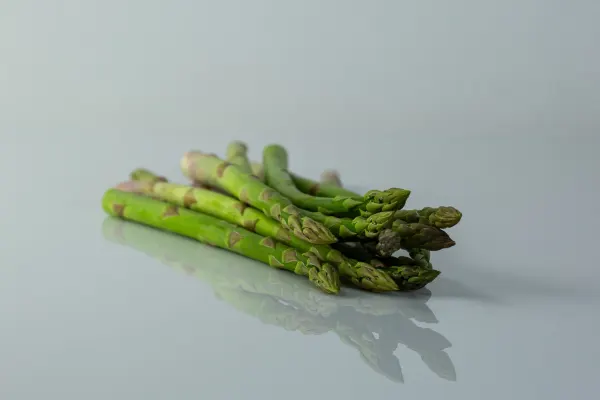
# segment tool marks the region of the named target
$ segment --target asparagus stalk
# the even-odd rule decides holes
[[[385,229],[379,234],[378,241],[375,245],[375,251],[378,256],[390,256],[401,248],[409,249],[414,248],[419,248],[429,250],[440,250],[454,246],[455,242],[451,239],[447,233],[440,229],[427,225],[419,223],[406,223],[401,220],[394,220],[391,229]]]
[[[167,180],[165,177],[157,175],[151,171],[143,168],[138,168],[131,172],[130,177],[131,180],[141,181],[156,182],[166,182]]]
[[[449,228],[458,224],[462,217],[462,213],[454,207],[446,206],[440,207],[426,207],[420,210],[399,210],[395,212],[394,219],[398,219],[410,223],[419,223],[428,225],[439,228]]]
[[[180,162],[182,171],[188,178],[220,188],[244,202],[260,210],[266,215],[275,219],[296,236],[312,243],[319,244],[329,244],[337,241],[334,235],[323,225],[306,216],[301,215],[300,210],[288,199],[265,184],[261,182],[254,176],[242,170],[238,167],[220,159],[213,155],[204,154],[199,152],[187,152]]]
[[[314,196],[327,197],[345,196],[350,197],[361,197],[360,194],[354,192],[346,189],[341,186],[336,185],[329,182],[319,182],[306,178],[300,176],[294,173],[290,173],[294,183],[297,188],[304,193],[309,194]]]
[[[337,236],[342,239],[346,239],[355,237],[360,238],[377,238],[380,233],[392,222],[393,215],[392,211],[375,213],[367,218],[362,217],[348,218],[341,218],[316,212],[301,210],[302,214],[309,217],[314,220],[321,223]]]
[[[240,141],[233,141],[227,146],[226,156],[226,160],[231,163],[238,166],[242,170],[248,173],[252,173],[252,168],[247,155],[247,145]]]
[[[342,184],[340,175],[338,171],[330,169],[323,171],[320,177],[321,184],[325,184],[334,185],[338,187],[342,187],[343,185]],[[324,196],[327,197],[329,196]]]
[[[153,198],[200,212],[205,213],[255,232],[263,236],[270,237],[302,252],[316,255],[320,260],[334,264],[338,269],[340,276],[361,288],[377,292],[398,290],[398,285],[383,271],[378,271],[369,264],[349,259],[345,257],[338,251],[327,245],[317,244],[312,244],[291,234],[276,221],[257,210],[231,197],[208,190],[197,189],[187,186],[165,182],[137,181],[123,182],[115,188],[119,190],[152,196]]]
[[[267,184],[286,196],[297,206],[303,209],[329,214],[347,214],[369,216],[377,212],[401,209],[410,195],[410,191],[402,189],[392,188],[385,191],[371,190],[363,196],[350,196],[318,197],[307,194],[298,189],[288,171],[288,159],[286,150],[282,146],[276,145],[266,146],[263,152],[263,164]]]
[[[208,215],[192,211],[147,197],[110,188],[104,195],[102,201],[103,209],[110,215],[140,223],[160,229],[165,230],[231,251],[267,264],[272,267],[285,269],[300,275],[307,276],[309,280],[322,290],[328,293],[335,294],[339,292],[339,277],[335,268],[328,264],[321,265],[316,256],[310,254],[304,255],[293,249],[283,244],[249,231]]]

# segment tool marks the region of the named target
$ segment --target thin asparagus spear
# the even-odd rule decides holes
[[[307,178],[302,177],[294,173],[290,173],[294,183],[297,188],[304,193],[309,194],[314,196],[327,197],[345,196],[352,197],[361,197],[361,195],[352,191],[346,189],[341,186],[339,186],[329,183],[318,182]]]
[[[343,185],[342,184],[340,175],[338,171],[331,169],[330,169],[323,171],[323,172],[320,177],[321,184],[325,184],[334,185],[338,187],[342,187]],[[327,197],[329,196],[324,196]]]
[[[288,167],[287,152],[281,145],[268,145],[263,152],[263,164],[267,184],[286,196],[297,206],[303,209],[329,214],[349,214],[368,216],[378,212],[401,209],[410,195],[410,191],[402,189],[392,188],[382,192],[374,190],[368,192],[362,197],[351,196],[317,197],[304,193],[298,189],[287,171]]]
[[[316,256],[312,255],[305,256],[283,244],[249,231],[208,215],[192,211],[147,197],[114,189],[110,189],[105,192],[102,202],[103,208],[107,214],[168,231],[231,251],[267,264],[272,267],[285,269],[300,275],[306,276],[317,286],[325,292],[335,294],[339,292],[339,277],[335,268],[328,264],[321,265]]]
[[[165,182],[139,181],[130,181],[122,183],[115,188],[119,190],[141,194],[149,195],[156,199],[188,208],[192,210],[208,214],[257,233],[263,236],[270,237],[302,252],[310,252],[325,262],[330,262],[336,266],[341,276],[346,280],[361,288],[378,292],[398,290],[397,284],[383,271],[379,271],[368,264],[346,258],[338,251],[327,245],[312,244],[294,236],[277,222],[255,209],[231,197],[208,190],[197,189],[187,186]]]
[[[313,212],[305,210],[301,210],[302,214],[307,216],[316,221],[321,223],[325,226],[338,237],[343,239],[354,238],[377,238],[380,233],[389,226],[392,221],[393,215],[391,211],[375,213],[367,218],[362,217],[348,218],[339,218],[331,215],[327,215],[317,212]]]
[[[336,237],[323,225],[301,214],[300,210],[288,199],[260,181],[254,176],[242,170],[238,167],[220,159],[213,155],[204,154],[199,152],[187,152],[180,162],[182,171],[187,177],[222,189],[244,202],[260,210],[265,214],[277,220],[287,229],[294,233],[298,237],[315,244],[329,244],[337,241]]]
[[[242,170],[248,173],[252,173],[252,169],[247,155],[247,146],[244,142],[238,141],[233,141],[227,146],[226,156],[226,160],[231,163],[238,166]]]
[[[166,182],[167,180],[164,176],[159,176],[148,170],[143,168],[138,168],[131,172],[130,177],[131,180],[147,181],[152,182]]]

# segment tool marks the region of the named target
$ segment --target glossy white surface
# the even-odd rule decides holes
[[[200,1],[45,1],[3,1],[0,16],[0,166],[4,174],[0,211],[0,397],[4,399],[296,399],[317,398],[372,399],[421,398],[425,399],[592,398],[598,391],[600,274],[596,259],[598,219],[598,131],[600,127],[599,62],[593,45],[598,35],[596,2],[482,1],[435,2],[243,1],[204,2]],[[432,255],[434,264],[443,274],[426,290],[409,295],[381,296],[347,290],[338,298],[317,293],[303,280],[231,254],[139,226],[105,218],[99,203],[104,190],[141,165],[183,182],[177,163],[184,152],[195,147],[222,154],[229,139],[246,140],[256,160],[263,145],[276,141],[288,147],[293,170],[314,178],[325,168],[338,167],[346,184],[358,190],[399,186],[413,190],[408,207],[452,204],[465,212],[461,224],[449,231],[458,246]]]

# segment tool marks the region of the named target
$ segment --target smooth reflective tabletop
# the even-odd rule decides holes
[[[7,0],[0,7],[0,169],[3,173],[0,200],[0,392],[1,400],[326,399],[538,399],[594,399],[599,391],[600,269],[598,262],[600,139],[600,59],[597,54],[599,2],[497,1],[401,1],[350,2],[341,0],[255,1],[62,0],[58,1]],[[346,288],[337,296],[324,295],[299,277],[199,243],[106,216],[99,202],[106,189],[126,179],[131,170],[144,166],[177,182],[186,182],[179,169],[181,155],[192,148],[222,154],[233,138],[248,142],[251,158],[260,161],[262,146],[278,142],[288,149],[292,171],[315,179],[324,169],[337,168],[345,185],[357,191],[395,186],[412,190],[407,209],[451,204],[464,212],[461,224],[448,230],[457,246],[431,254],[433,265],[443,273],[426,289],[412,293],[379,295]]]
[[[183,182],[174,162],[181,143],[158,145],[169,157],[154,158],[150,147],[129,147],[112,155],[112,141],[92,139],[94,150],[84,156],[75,150],[47,152],[43,146],[29,151],[30,163],[19,170],[27,176],[37,175],[36,184],[11,174],[8,195],[2,196],[2,266],[0,270],[1,368],[3,399],[30,399],[59,395],[63,398],[231,398],[302,399],[310,396],[361,399],[366,397],[435,396],[502,399],[510,396],[561,399],[571,393],[587,393],[597,389],[599,276],[593,253],[598,220],[594,213],[598,197],[595,176],[597,141],[498,139],[436,139],[438,146],[459,156],[441,161],[456,178],[449,180],[427,168],[401,179],[392,175],[374,180],[399,183],[414,190],[412,204],[454,204],[464,212],[463,222],[448,231],[458,245],[432,254],[432,262],[443,273],[427,289],[405,294],[371,294],[346,287],[339,296],[324,295],[301,277],[171,234],[109,217],[101,211],[100,200],[104,189],[127,177],[128,170],[144,164]],[[15,161],[28,144],[22,140],[4,153],[3,161]],[[428,144],[426,139],[410,138],[409,143],[422,148]],[[414,162],[419,156],[410,152],[401,164]],[[360,170],[342,171],[351,187],[352,175]],[[206,138],[216,150],[227,143]],[[309,172],[312,167],[297,161],[298,168]]]

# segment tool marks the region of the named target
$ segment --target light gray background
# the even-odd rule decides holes
[[[600,6],[597,1],[174,1],[4,0],[0,4],[0,163],[3,173],[0,207],[0,396],[4,399],[180,399],[425,398],[591,398],[598,389],[599,272],[597,260],[600,81],[598,50]],[[463,223],[449,232],[459,245],[432,256],[443,275],[421,294],[384,298],[347,291],[341,299],[322,298],[292,275],[267,275],[297,298],[304,308],[324,307],[319,323],[331,330],[310,335],[261,322],[275,317],[259,306],[252,315],[236,309],[222,294],[262,290],[266,271],[257,263],[185,242],[167,247],[168,236],[127,228],[131,239],[194,261],[202,279],[195,279],[119,242],[119,225],[106,220],[99,203],[104,189],[124,179],[134,167],[146,166],[182,182],[177,163],[184,151],[194,148],[221,153],[230,139],[246,140],[256,160],[265,144],[277,142],[289,147],[292,169],[314,178],[325,168],[338,167],[346,183],[360,189],[400,186],[413,190],[409,207],[452,204],[464,211]],[[372,350],[387,361],[379,373],[363,360],[358,350],[340,340],[346,322],[365,329],[364,341],[368,342],[373,323],[384,331],[376,340],[395,337],[399,347]],[[239,267],[248,272],[233,282],[222,278]],[[385,376],[401,376],[390,351],[400,360],[404,385]],[[368,308],[391,310],[391,317],[373,316]],[[270,301],[269,296],[254,295],[259,305]]]

